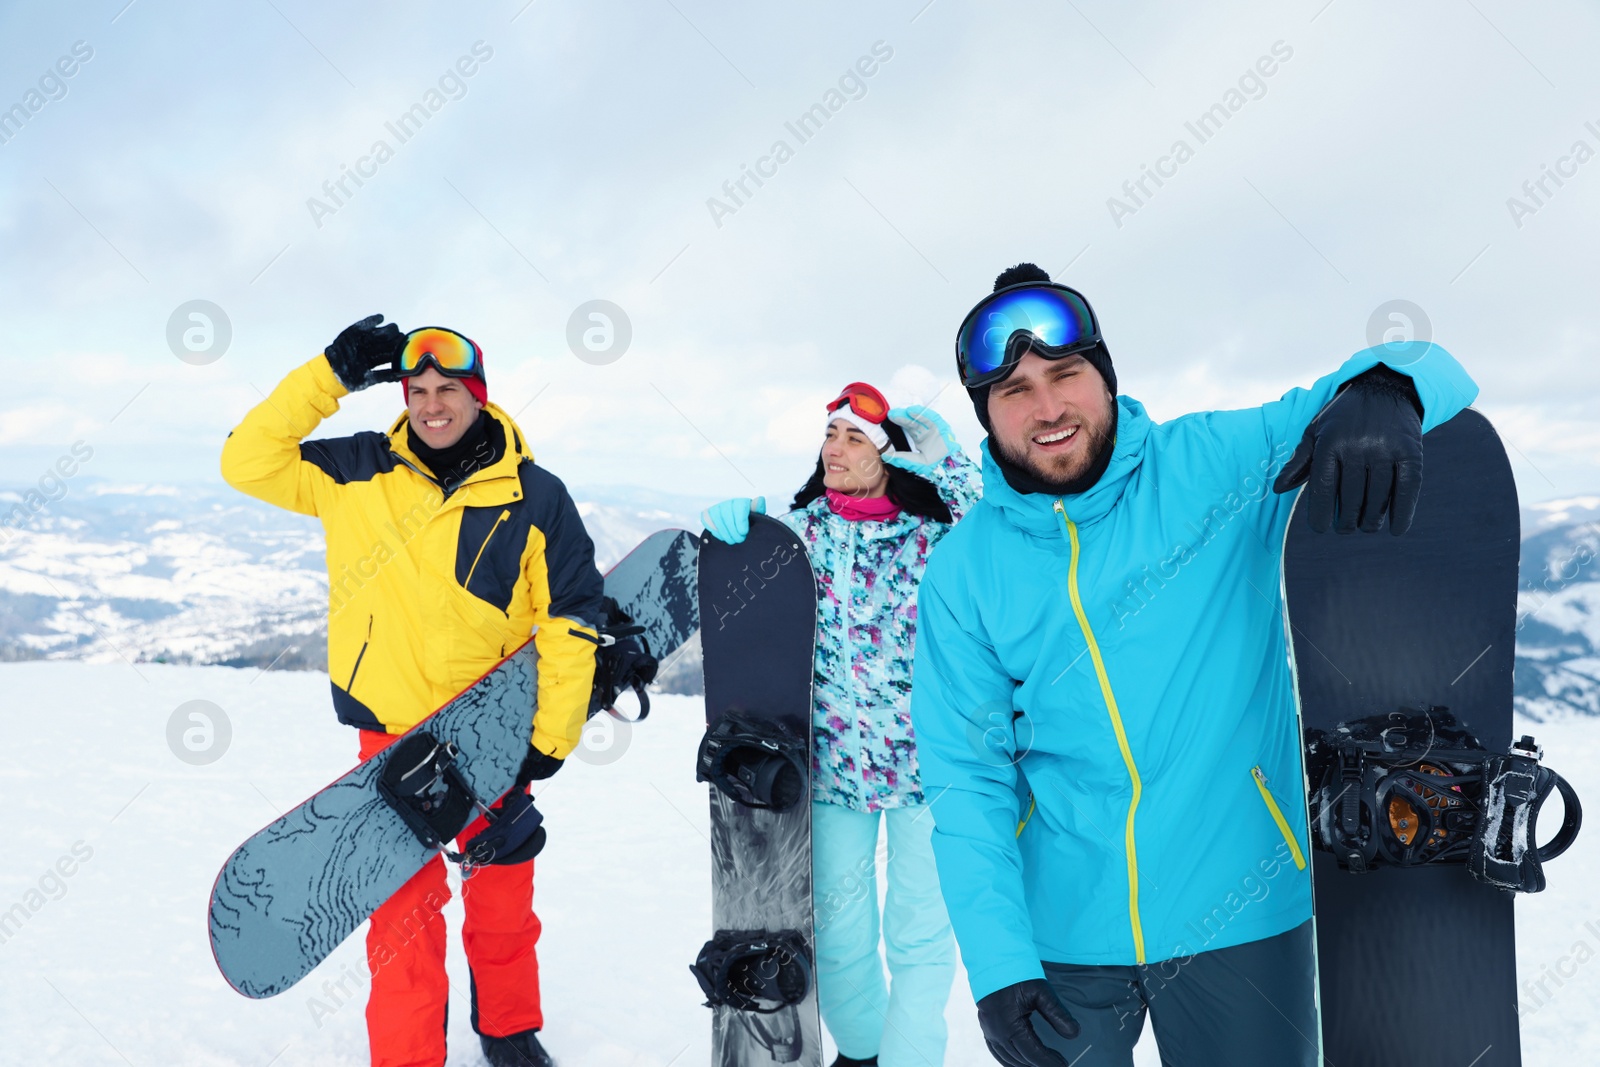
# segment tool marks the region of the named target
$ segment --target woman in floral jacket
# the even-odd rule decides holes
[[[841,1052],[833,1067],[941,1064],[946,1042],[944,1009],[954,977],[955,950],[932,856],[928,800],[921,788],[909,709],[918,584],[933,546],[981,496],[980,469],[963,454],[945,422],[929,408],[890,408],[879,391],[855,382],[829,405],[825,436],[813,474],[782,519],[804,540],[818,583],[818,628],[814,685],[813,827],[816,972],[821,1012]],[[735,498],[706,511],[707,531],[731,544],[747,537],[750,511],[765,513],[764,498]],[[881,960],[876,860],[880,815],[887,826],[887,895],[880,922],[891,981],[886,987]]]

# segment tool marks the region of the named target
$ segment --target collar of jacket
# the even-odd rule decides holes
[[[464,489],[484,486],[488,483],[505,480],[506,500],[513,499],[512,488],[520,496],[520,482],[518,469],[523,461],[535,462],[525,437],[510,416],[492,402],[485,405],[484,410],[500,424],[505,435],[506,447],[502,456],[492,465],[473,472],[451,497],[459,497]],[[410,414],[406,412],[400,415],[390,427],[387,434],[392,452],[420,474],[435,484],[434,480],[425,474],[428,468],[408,447],[406,429]],[[480,501],[484,504],[505,502],[497,499]]]
[[[807,512],[841,542],[853,532],[857,540],[866,541],[900,538],[926,521],[923,517],[901,510],[893,520],[889,521],[848,519],[833,512],[824,494],[818,497],[805,507]]]
[[[983,502],[998,509],[1012,525],[1038,536],[1054,538],[1060,536],[1060,525],[1053,512],[1055,500],[1062,499],[1067,516],[1080,526],[1092,524],[1110,513],[1120,499],[1129,479],[1142,463],[1151,425],[1142,403],[1125,396],[1118,396],[1118,428],[1111,459],[1102,477],[1087,491],[1058,498],[1045,493],[1022,493],[1011,487],[990,452],[990,439],[986,437],[981,446],[984,490]]]

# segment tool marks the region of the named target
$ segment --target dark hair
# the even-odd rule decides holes
[[[901,511],[949,525],[955,521],[947,505],[931,482],[900,467],[884,464],[888,477],[887,496]],[[820,451],[811,478],[795,495],[791,504],[791,510],[800,510],[825,493],[825,467]],[[904,434],[897,425],[887,421],[883,424],[893,443],[896,436],[901,439],[895,446],[904,450]]]

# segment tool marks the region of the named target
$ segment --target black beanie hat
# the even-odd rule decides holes
[[[1021,262],[1003,271],[996,277],[992,292],[996,292],[1009,286],[1030,282],[1050,282],[1051,278],[1045,270],[1030,262]],[[1100,373],[1113,397],[1117,394],[1117,380],[1109,353],[1103,342],[1099,345],[1079,354]],[[988,399],[993,382],[984,385],[967,388],[978,419],[986,432],[992,433],[988,412]]]

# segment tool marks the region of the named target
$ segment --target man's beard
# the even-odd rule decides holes
[[[1019,455],[996,435],[990,435],[991,447],[1007,481],[1020,492],[1044,493],[1055,496],[1072,495],[1086,491],[1098,482],[1107,467],[1114,444],[1117,416],[1116,406],[1114,401],[1104,425],[1093,427],[1080,423],[1079,434],[1088,434],[1087,449],[1065,458],[1069,462],[1044,466],[1025,451]],[[1031,436],[1051,431],[1047,428]]]

